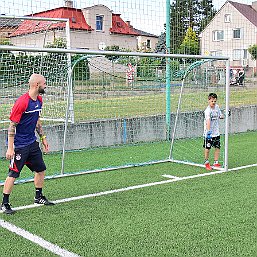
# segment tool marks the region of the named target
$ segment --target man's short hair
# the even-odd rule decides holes
[[[215,93],[211,93],[208,95],[208,99],[214,98],[217,99],[217,94]]]

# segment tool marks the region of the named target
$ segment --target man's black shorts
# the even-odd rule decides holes
[[[204,138],[204,142],[203,147],[206,149],[211,149],[211,147],[214,147],[220,149],[220,136],[216,136],[218,137],[214,137],[211,139]]]
[[[14,158],[10,161],[10,164],[8,176],[11,177],[18,178],[22,169],[25,164],[31,171],[40,172],[44,171],[46,170],[46,166],[43,160],[42,152],[37,141],[35,141],[35,142],[25,147],[15,149],[15,154]]]

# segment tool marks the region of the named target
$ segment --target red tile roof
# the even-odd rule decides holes
[[[132,26],[129,25],[121,19],[120,14],[112,14],[112,28],[110,28],[110,32],[113,33],[120,34],[133,35],[138,36],[139,34],[134,30]]]
[[[231,1],[227,1],[233,6],[244,16],[254,25],[257,26],[257,12],[251,5],[243,4]]]
[[[78,9],[66,7],[62,7],[54,9],[41,12],[28,16],[38,17],[51,18],[69,18],[70,24],[70,29],[83,30],[91,31],[93,29],[87,23],[81,10],[82,9]],[[11,37],[21,35],[33,33],[48,30],[59,28],[64,28],[66,24],[62,22],[52,24],[52,22],[50,21],[28,20],[24,20],[20,25],[16,31],[10,35]]]

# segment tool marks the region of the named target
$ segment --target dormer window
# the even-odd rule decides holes
[[[117,24],[117,27],[122,27],[121,21],[120,23],[119,21],[115,24]]]
[[[98,31],[102,31],[103,29],[103,16],[101,15],[96,15],[96,30]]]
[[[72,23],[76,23],[76,18],[74,17],[71,18]]]

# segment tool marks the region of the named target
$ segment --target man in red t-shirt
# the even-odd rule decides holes
[[[8,148],[6,154],[6,158],[10,160],[10,163],[8,176],[5,181],[3,192],[3,200],[1,206],[2,211],[7,214],[12,214],[16,211],[12,209],[9,202],[9,197],[12,191],[16,178],[18,178],[22,169],[25,165],[33,172],[35,172],[34,181],[36,192],[34,200],[34,204],[53,205],[55,204],[51,202],[42,194],[46,167],[42,156],[42,152],[39,146],[35,132],[36,131],[42,143],[44,152],[49,152],[49,146],[46,137],[43,132],[42,125],[40,119],[40,115],[43,103],[42,98],[40,95],[45,93],[46,81],[42,75],[38,74],[32,74],[29,80],[29,91],[18,98],[15,103],[11,111],[10,118],[10,124],[8,130]]]

